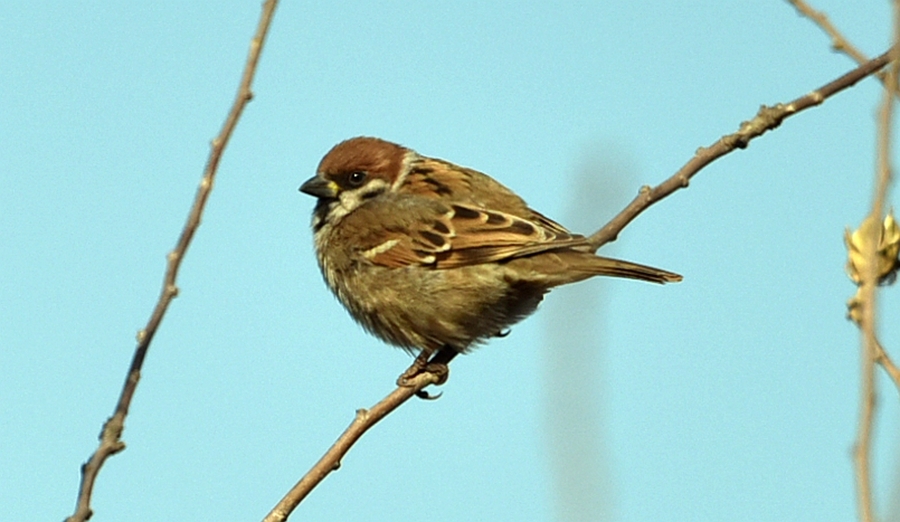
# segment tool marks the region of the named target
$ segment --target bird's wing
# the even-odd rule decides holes
[[[375,264],[394,268],[413,265],[428,266],[441,269],[495,262],[555,249],[582,246],[587,243],[584,237],[570,233],[560,225],[536,213],[537,219],[531,220],[503,212],[459,203],[438,203],[416,208],[415,217],[400,226],[392,225],[390,218],[379,220],[378,232],[365,245],[363,255]]]

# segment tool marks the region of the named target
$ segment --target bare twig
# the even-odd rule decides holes
[[[880,343],[876,343],[876,347],[875,362],[883,368],[893,382],[898,391],[900,391],[900,370],[889,356]]]
[[[860,64],[870,60],[863,53],[845,38],[842,34],[830,21],[828,17],[824,12],[818,11],[808,4],[803,0],[787,0],[798,12],[801,15],[811,20],[818,26],[831,38],[832,42],[831,46],[834,51],[844,53]],[[881,77],[883,78],[883,73],[876,73]]]
[[[869,58],[848,40],[831,22],[828,17],[824,12],[816,10],[803,0],[786,0],[797,10],[799,14],[811,20],[830,37],[832,41],[831,46],[834,51],[842,53],[848,56],[859,64],[862,64],[869,61]],[[874,74],[884,85],[886,81],[886,75],[882,70]],[[900,94],[896,89],[893,92]]]
[[[713,161],[737,149],[746,148],[752,140],[760,136],[767,131],[778,127],[784,119],[811,107],[817,106],[833,95],[852,86],[862,79],[882,69],[890,60],[889,51],[817,89],[786,104],[777,104],[773,106],[762,106],[755,117],[749,121],[743,122],[737,132],[724,136],[709,147],[699,149],[694,156],[679,170],[672,176],[655,187],[643,186],[636,197],[617,215],[588,239],[595,250],[607,243],[615,240],[620,231],[646,209],[679,189],[686,188],[694,175]]]
[[[874,360],[868,350],[868,336],[864,334],[863,348],[864,352],[861,366],[860,409],[856,443],[854,447],[854,458],[856,470],[856,478],[858,505],[858,514],[860,522],[872,522],[874,518],[872,504],[870,460],[871,443],[876,403],[876,397],[874,383]]]
[[[871,480],[871,449],[876,405],[875,366],[879,361],[890,374],[890,367],[883,364],[887,357],[877,338],[877,291],[878,282],[877,261],[880,230],[872,228],[864,250],[867,261],[859,294],[861,309],[859,324],[861,331],[861,364],[860,409],[854,455],[856,474],[859,519],[863,522],[870,522],[875,520]],[[885,205],[892,179],[891,150],[894,94],[897,90],[900,65],[900,1],[894,1],[893,48],[889,55],[893,61],[886,77],[882,109],[879,116],[878,143],[878,161],[872,205],[868,220],[883,220]]]
[[[147,324],[137,335],[137,344],[129,370],[113,415],[105,422],[101,432],[99,446],[82,468],[82,477],[75,511],[66,522],[85,521],[93,515],[90,504],[93,488],[98,474],[106,459],[124,449],[125,445],[121,438],[131,401],[139,381],[142,365],[152,340],[171,302],[178,294],[176,279],[182,261],[200,223],[200,219],[211,191],[221,156],[246,105],[252,98],[251,85],[269,26],[278,0],[267,0],[264,4],[256,33],[251,41],[248,57],[235,101],[220,132],[211,143],[211,149],[204,172],[188,217],[175,248],[167,257],[167,266],[161,293]]]
[[[284,522],[304,498],[331,472],[339,468],[342,459],[354,444],[366,431],[391,412],[429,385],[439,383],[438,375],[425,372],[413,377],[408,386],[401,386],[368,410],[363,409],[357,410],[355,418],[350,425],[325,454],[320,459],[298,482],[271,511],[262,522]]]

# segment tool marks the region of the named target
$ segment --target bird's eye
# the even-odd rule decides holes
[[[354,171],[349,174],[348,178],[348,183],[352,186],[357,187],[363,184],[363,183],[367,177],[367,173],[360,171]]]

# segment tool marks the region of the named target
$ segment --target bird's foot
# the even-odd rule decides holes
[[[439,386],[444,384],[449,379],[449,362],[457,355],[457,351],[448,347],[441,348],[432,358],[430,352],[421,352],[416,358],[410,367],[400,375],[397,381],[398,386],[408,387],[413,385],[411,381],[415,377],[423,373],[429,373],[436,376],[437,380],[434,384]],[[442,394],[438,394],[433,396],[423,390],[416,392],[416,396],[422,399],[431,400],[439,398]]]
[[[424,372],[432,352],[422,350],[418,355],[413,362],[397,379],[397,385],[403,387],[408,387],[412,386],[411,380],[416,376]]]

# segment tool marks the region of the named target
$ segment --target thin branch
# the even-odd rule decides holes
[[[830,37],[832,41],[831,46],[834,51],[842,53],[848,56],[859,64],[867,63],[870,59],[850,42],[831,22],[826,14],[813,8],[803,0],[785,0],[796,8],[799,14],[809,19]],[[886,84],[886,73],[880,71],[874,74],[883,84]],[[900,94],[896,89],[893,92]]]
[[[439,382],[439,377],[435,374],[424,372],[410,379],[409,386],[401,386],[368,410],[363,409],[357,410],[355,418],[350,425],[324,455],[298,482],[270,512],[262,522],[284,522],[299,504],[329,473],[338,469],[343,458],[357,440],[367,431],[379,421],[426,387]]]
[[[746,148],[752,140],[779,126],[783,120],[806,109],[819,105],[828,98],[852,86],[864,78],[882,69],[891,60],[889,51],[823,86],[786,104],[777,104],[773,106],[762,106],[755,117],[749,121],[743,122],[737,132],[724,136],[709,147],[699,149],[694,156],[679,170],[672,176],[655,187],[643,186],[636,197],[617,215],[588,239],[595,250],[607,243],[615,240],[622,229],[650,206],[680,189],[687,187],[691,178],[702,169],[715,160],[737,149]]]
[[[856,443],[854,447],[854,459],[856,470],[856,478],[859,521],[864,522],[873,522],[874,518],[872,503],[870,460],[872,434],[874,423],[874,414],[876,406],[876,397],[874,383],[874,360],[870,353],[864,353],[862,358],[860,396],[860,409]],[[863,350],[868,351],[868,336],[864,334]]]
[[[865,243],[866,268],[859,293],[859,300],[862,312],[859,323],[861,330],[861,360],[860,411],[854,455],[856,474],[859,519],[863,522],[871,522],[875,519],[873,503],[871,468],[871,450],[876,406],[875,367],[880,358],[883,362],[887,356],[877,338],[877,322],[878,250],[881,231],[873,226]],[[882,107],[879,117],[878,142],[878,159],[872,205],[868,219],[880,223],[883,218],[885,206],[892,179],[892,169],[890,155],[892,138],[891,133],[893,117],[894,94],[897,90],[900,68],[900,1],[895,0],[893,12],[893,40],[895,45],[891,53],[892,63],[886,78]]]
[[[141,369],[151,342],[171,302],[178,294],[176,280],[181,263],[200,223],[200,219],[212,188],[221,156],[246,105],[252,98],[251,85],[269,26],[278,0],[267,0],[264,5],[256,33],[251,41],[249,53],[235,101],[219,134],[212,140],[210,152],[204,172],[188,217],[175,248],[167,257],[167,265],[161,293],[147,324],[137,335],[138,343],[122,390],[113,414],[103,425],[98,448],[81,468],[82,476],[75,512],[66,522],[87,521],[93,514],[90,504],[93,488],[98,474],[107,458],[125,449],[125,445],[121,438],[130,404],[139,381]]]
[[[862,311],[859,322],[862,336],[860,408],[856,442],[854,449],[859,519],[866,522],[874,520],[870,465],[872,436],[877,402],[874,379],[875,365],[880,365],[893,381],[896,388],[900,391],[900,372],[878,340],[876,332],[877,308],[876,280],[878,276],[874,273],[877,238],[868,238],[866,255],[870,269],[859,291],[859,301]],[[875,193],[870,218],[876,222],[881,222],[891,176],[889,157],[893,97],[898,94],[897,75],[898,63],[895,59],[889,74],[879,71],[876,75],[885,87],[885,96],[880,116],[878,153],[879,159]],[[831,37],[833,50],[846,54],[859,63],[867,61],[866,56],[854,46],[841,34],[824,13],[815,10],[802,0],[787,0],[802,15],[810,19]],[[900,43],[895,19],[895,46]],[[895,18],[898,9],[895,1]]]
[[[883,368],[893,382],[898,391],[900,391],[900,370],[892,360],[876,338],[876,347],[875,362]]]
[[[787,0],[798,12],[801,15],[811,20],[831,38],[832,42],[831,46],[834,51],[844,53],[860,64],[869,61],[867,57],[847,39],[843,35],[830,21],[828,17],[824,12],[816,10],[803,0]],[[880,79],[884,79],[884,73],[877,73]]]

